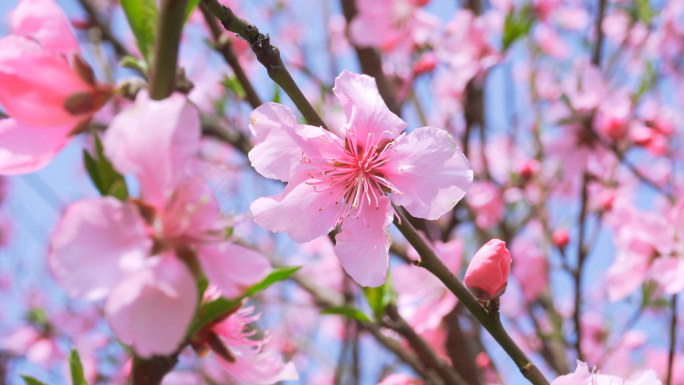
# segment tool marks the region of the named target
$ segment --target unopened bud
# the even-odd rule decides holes
[[[562,248],[568,245],[569,241],[569,235],[566,229],[562,228],[558,228],[560,229],[555,230],[552,235],[552,240],[555,245],[560,248]]]
[[[490,300],[500,297],[505,291],[509,275],[511,262],[511,256],[504,242],[498,239],[492,239],[479,249],[472,259],[465,274],[465,284],[478,299],[483,300]]]

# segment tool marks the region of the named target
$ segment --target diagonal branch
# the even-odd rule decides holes
[[[225,29],[235,33],[248,42],[260,63],[265,67],[270,78],[281,87],[290,98],[309,124],[322,127],[328,129],[321,118],[296,84],[281,58],[278,48],[271,44],[270,37],[259,32],[258,28],[235,15],[230,8],[223,5],[217,0],[202,0],[200,4],[201,8],[217,17]]]
[[[523,375],[534,385],[548,385],[549,383],[540,371],[513,340],[504,329],[497,311],[492,311],[481,306],[459,279],[448,269],[430,246],[420,235],[408,220],[402,208],[394,206],[398,219],[394,220],[395,225],[418,253],[421,259],[416,264],[431,272],[444,284],[475,317],[512,359]]]
[[[238,60],[237,56],[234,51],[231,43],[223,33],[215,18],[211,14],[206,7],[201,7],[202,13],[214,39],[214,49],[219,52],[227,63],[232,69],[238,81],[244,90],[246,99],[253,108],[257,108],[263,103],[248,78]]]

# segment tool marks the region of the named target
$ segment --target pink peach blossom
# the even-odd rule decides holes
[[[381,0],[379,1],[362,1],[357,3],[358,9],[358,14],[350,23],[350,35],[353,42],[362,47],[377,47],[386,52],[401,51],[409,53],[413,44],[424,44],[432,30],[436,29],[439,22],[434,16],[424,11],[420,8],[423,4],[418,1],[410,0]]]
[[[10,13],[10,24],[13,34],[25,36],[33,38],[45,49],[52,52],[66,54],[66,55],[79,51],[78,41],[71,30],[67,17],[59,7],[53,0],[21,0],[18,6]]]
[[[511,256],[509,252],[506,248],[505,242],[497,239],[492,239],[479,249],[470,262],[465,274],[465,282],[466,286],[474,290],[476,297],[483,299],[494,299],[504,293],[507,285],[511,262]]]
[[[457,302],[456,297],[433,275],[421,268],[411,265],[401,265],[392,270],[392,279],[395,289],[398,293],[397,304],[400,313],[417,332],[421,333],[426,330],[438,328],[442,320],[453,308]],[[451,272],[458,273],[460,269],[463,257],[463,242],[459,238],[446,243],[436,241],[433,246],[437,254]],[[419,260],[416,250],[410,247],[407,251],[408,256],[413,260]]]
[[[255,323],[261,316],[253,313],[254,307],[243,307],[215,326],[211,330],[219,337],[221,342],[225,347],[227,354],[216,354],[217,358],[222,367],[233,377],[242,382],[257,384],[272,384],[280,381],[295,380],[299,378],[293,362],[284,363],[278,352],[263,349],[268,342],[268,337],[261,339],[254,339],[255,330],[250,328],[250,324]]]
[[[0,121],[0,174],[18,174],[31,172],[44,167],[78,130],[78,126],[88,120],[109,98],[111,91],[108,86],[97,84],[91,69],[78,55],[78,45],[64,14],[52,0],[23,0],[12,13],[10,18],[13,34],[0,39],[0,103],[11,118]]]
[[[173,353],[185,335],[197,305],[197,289],[196,278],[187,265],[188,259],[195,259],[210,281],[227,297],[237,297],[248,287],[264,278],[270,268],[268,261],[258,253],[226,241],[223,230],[226,224],[221,217],[218,205],[211,189],[199,178],[188,178],[189,166],[199,148],[199,122],[197,110],[190,106],[185,96],[174,95],[162,101],[153,101],[142,94],[131,108],[114,119],[103,142],[112,162],[117,169],[135,174],[140,179],[142,198],[123,202],[110,197],[80,201],[69,206],[57,225],[51,240],[51,250],[48,262],[58,282],[73,296],[96,300],[107,297],[106,312],[111,327],[122,341],[133,346],[139,356]],[[156,152],[150,153],[149,146],[157,148]]]
[[[341,103],[348,121],[341,129],[332,134],[318,127],[297,124],[294,114],[284,106],[272,103],[263,104],[251,114],[251,129],[257,143],[249,155],[253,167],[264,176],[289,182],[282,194],[258,199],[252,203],[251,208],[256,224],[275,232],[285,231],[295,242],[305,242],[327,233],[340,223],[342,231],[336,236],[335,251],[347,273],[362,286],[378,286],[385,282],[388,263],[389,236],[388,230],[393,214],[390,200],[385,194],[390,191],[396,204],[402,205],[415,216],[434,220],[449,210],[464,196],[473,178],[466,157],[461,153],[451,135],[434,127],[419,128],[408,135],[401,133],[407,125],[386,107],[379,94],[373,78],[344,71],[337,79],[333,91]]]
[[[505,206],[498,188],[493,182],[474,182],[466,199],[467,204],[472,208],[475,215],[475,222],[478,227],[488,230],[496,226],[503,217]]]

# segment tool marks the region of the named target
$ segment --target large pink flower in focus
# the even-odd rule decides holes
[[[395,203],[402,205],[414,216],[434,220],[447,212],[464,196],[472,181],[473,175],[467,160],[449,133],[434,127],[418,128],[408,135],[402,132],[407,125],[387,108],[380,96],[373,78],[344,71],[336,80],[333,90],[341,104],[348,122],[333,133],[318,127],[297,124],[295,116],[287,107],[272,103],[263,104],[251,114],[250,128],[256,139],[256,145],[248,155],[252,165],[262,175],[289,183],[282,194],[258,199],[250,205],[255,221],[260,226],[274,232],[284,231],[296,242],[306,242],[329,232],[337,225],[341,225],[341,231],[336,237],[335,251],[345,270],[355,281],[364,286],[379,286],[385,282],[388,265],[389,228],[393,215],[393,210],[387,193],[391,193]]]
[[[0,174],[18,174],[32,172],[45,166],[78,130],[79,125],[87,121],[109,98],[111,88],[96,83],[92,70],[78,55],[78,42],[69,27],[69,23],[61,9],[51,0],[23,0],[11,14],[12,35],[0,39],[0,103],[11,118],[0,120]]]
[[[270,268],[265,256],[223,240],[222,231],[225,225],[212,191],[202,180],[188,177],[189,164],[199,147],[200,126],[198,113],[181,94],[176,94],[162,101],[153,101],[143,92],[137,99],[134,106],[118,115],[112,122],[103,141],[106,151],[117,170],[135,174],[140,181],[142,199],[123,201],[108,197],[80,201],[69,206],[60,220],[51,238],[51,249],[48,262],[56,279],[70,295],[95,300],[107,298],[105,309],[111,328],[122,341],[132,346],[140,357],[173,353],[184,337],[196,309],[198,296],[196,278],[188,266],[198,263],[211,283],[218,287],[223,295],[230,298],[238,296],[248,287],[264,278]]]

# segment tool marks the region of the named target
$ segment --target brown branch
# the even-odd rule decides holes
[[[428,270],[442,282],[476,318],[511,358],[524,376],[534,385],[549,385],[548,381],[539,370],[508,334],[504,329],[497,311],[483,307],[460,281],[441,260],[430,246],[411,224],[400,207],[394,206],[397,217],[394,223],[407,240],[416,250],[421,258],[416,264]]]
[[[676,337],[677,322],[677,303],[678,295],[676,294],[672,296],[672,302],[671,307],[672,315],[670,324],[669,337],[669,346],[668,359],[667,374],[666,378],[665,385],[673,385],[673,368],[677,335]]]
[[[284,90],[304,117],[310,124],[327,129],[327,126],[306,98],[295,82],[282,60],[278,48],[270,44],[270,37],[259,32],[257,27],[236,16],[231,9],[223,5],[217,0],[202,0],[199,6],[218,18],[225,29],[235,33],[248,42],[258,61],[265,67],[270,78]]]
[[[81,6],[88,15],[90,23],[96,27],[101,33],[102,39],[108,41],[112,46],[117,55],[121,57],[130,55],[129,51],[113,33],[109,24],[105,19],[101,19],[97,7],[89,0],[78,0]]]
[[[232,47],[232,45],[227,35],[222,32],[221,28],[217,22],[215,17],[208,11],[206,7],[200,7],[202,13],[214,39],[214,49],[219,52],[227,63],[232,69],[236,78],[245,92],[245,98],[252,108],[257,108],[263,103],[245,73]]]
[[[131,379],[130,385],[157,385],[161,384],[163,377],[173,369],[178,360],[178,353],[168,356],[157,356],[144,360],[134,356],[131,372]]]
[[[435,352],[423,338],[417,334],[413,328],[402,318],[394,304],[391,304],[386,307],[385,312],[391,322],[385,322],[386,326],[395,331],[406,339],[409,344],[426,366],[433,368],[447,384],[467,385],[467,382],[446,362],[437,356]]]

